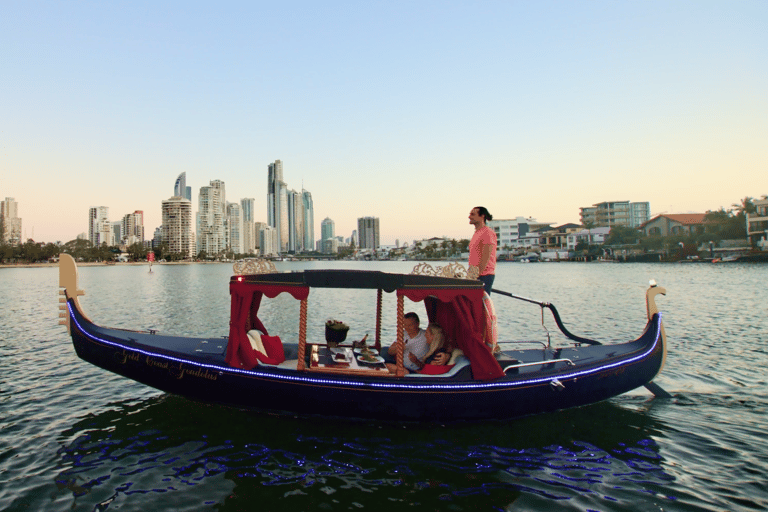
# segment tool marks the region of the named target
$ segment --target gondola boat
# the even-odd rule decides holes
[[[167,392],[195,400],[276,413],[400,421],[453,422],[511,418],[592,404],[643,386],[663,392],[651,382],[662,368],[666,354],[665,333],[654,297],[665,290],[652,283],[646,294],[647,324],[639,339],[608,345],[569,333],[552,304],[516,297],[550,309],[560,330],[573,342],[557,349],[544,342],[531,348],[499,342],[506,349],[494,352],[493,337],[494,318],[480,281],[469,279],[458,262],[435,269],[423,263],[420,273],[404,274],[350,270],[307,270],[299,272],[277,272],[270,262],[236,264],[230,283],[231,315],[228,336],[209,338],[169,336],[152,331],[137,331],[102,327],[89,320],[78,302],[77,266],[69,254],[60,255],[61,323],[66,325],[79,358],[104,369]],[[334,361],[325,345],[307,340],[307,308],[311,290],[319,288],[370,290],[377,302],[375,346],[381,348],[382,293],[394,293],[397,299],[395,329],[402,341],[405,302],[441,325],[464,353],[448,371],[440,375],[405,374],[401,350],[396,357],[397,371],[391,372],[379,366]],[[262,299],[272,299],[284,293],[299,301],[298,340],[284,340],[268,334],[269,319],[259,315]],[[256,329],[262,338],[257,345],[249,334]]]

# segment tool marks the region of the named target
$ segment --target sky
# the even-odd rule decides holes
[[[324,217],[334,219],[337,235],[349,237],[359,217],[379,216],[383,245],[437,236],[470,238],[468,214],[473,206],[485,205],[497,220],[523,216],[557,224],[579,221],[579,208],[606,201],[649,201],[652,214],[712,211],[768,191],[768,1],[508,1],[266,2],[185,2],[6,2],[0,17],[0,196],[17,200],[24,236],[43,242],[67,241],[88,230],[88,208],[109,206],[110,221],[142,209],[148,239],[161,222],[161,201],[172,196],[176,176],[185,171],[196,211],[199,188],[215,180],[225,181],[227,201],[255,198],[257,219],[266,223],[267,171],[269,163],[282,159],[288,189],[309,190],[313,195],[316,239]]]

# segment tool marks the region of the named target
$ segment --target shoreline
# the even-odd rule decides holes
[[[148,266],[149,262],[117,262],[113,263],[95,262],[77,262],[77,267],[104,266]],[[6,263],[0,264],[0,269],[5,268],[43,268],[58,267],[59,263],[47,263],[28,263],[8,264]],[[153,262],[153,266],[162,265],[179,265],[202,264],[215,264],[226,263],[228,262],[204,261],[206,262],[201,261],[199,262]]]

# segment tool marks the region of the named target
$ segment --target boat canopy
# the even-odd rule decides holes
[[[486,317],[483,305],[483,286],[481,281],[410,274],[393,274],[377,271],[337,270],[309,270],[301,272],[234,275],[230,280],[231,310],[230,332],[226,360],[231,366],[241,367],[240,349],[249,347],[247,332],[251,329],[258,329],[268,335],[267,330],[257,315],[263,297],[273,298],[282,293],[288,293],[301,302],[299,338],[299,369],[303,369],[304,348],[306,344],[306,320],[307,302],[310,288],[348,288],[377,290],[379,299],[376,339],[377,347],[380,343],[381,308],[380,304],[382,291],[389,293],[396,292],[398,303],[398,339],[402,337],[403,314],[403,299],[407,298],[414,302],[424,302],[429,321],[438,323],[465,354],[470,362],[474,379],[487,380],[501,378],[504,374],[484,339]]]

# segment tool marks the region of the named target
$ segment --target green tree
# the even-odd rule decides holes
[[[756,213],[756,207],[754,203],[754,198],[747,196],[742,199],[739,203],[732,204],[737,214],[744,216],[748,213]]]
[[[136,242],[128,247],[127,251],[131,260],[136,261],[140,261],[146,259],[147,251],[142,242]]]
[[[624,226],[613,226],[611,229],[609,234],[605,241],[605,245],[633,245],[639,243],[640,231],[636,228]]]
[[[42,251],[40,245],[30,240],[22,245],[22,258],[28,262],[32,263],[37,261],[41,259]]]
[[[746,217],[743,210],[738,214],[734,214],[734,210],[725,210],[722,208],[716,211],[707,211],[705,215],[705,220],[707,224],[705,232],[716,235],[721,239],[739,239],[746,238]],[[749,206],[745,204],[745,209]]]
[[[69,254],[77,260],[82,258],[84,260],[89,259],[92,246],[91,242],[89,240],[81,239],[74,239],[64,244],[61,251]]]
[[[169,247],[167,243],[163,242],[154,248],[155,257],[155,261],[159,261],[162,259],[167,259],[167,255],[169,254]]]
[[[14,255],[13,246],[7,243],[0,243],[0,262],[4,263],[8,263],[12,261]]]

